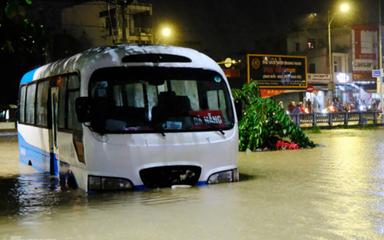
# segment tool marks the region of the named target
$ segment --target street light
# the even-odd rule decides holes
[[[339,8],[342,13],[346,13],[349,12],[350,8],[350,7],[349,3],[343,2],[345,3],[341,3]]]
[[[173,28],[169,25],[163,25],[159,27],[158,38],[157,43],[158,43],[162,42],[164,44],[170,41],[172,37],[173,39],[174,37],[174,32]]]
[[[161,29],[161,33],[162,37],[167,38],[169,38],[172,34],[172,29],[170,27],[166,26]]]
[[[330,82],[328,88],[329,93],[331,98],[333,97],[332,95],[335,89],[335,85],[333,75],[333,64],[332,51],[331,32],[331,25],[335,17],[335,12],[331,13],[332,12],[328,11],[328,58],[328,65],[330,78]],[[350,11],[350,4],[346,2],[344,2],[339,5],[339,12],[344,13],[344,14]]]

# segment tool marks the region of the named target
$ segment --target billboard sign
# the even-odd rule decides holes
[[[330,82],[331,75],[329,74],[322,74],[308,73],[307,75],[307,79],[308,83],[312,83],[312,84],[316,83],[323,84],[328,84],[329,80]]]
[[[247,82],[256,81],[260,88],[266,88],[285,89],[298,88],[302,89],[307,87],[306,61],[306,57],[302,56],[273,55],[256,54],[247,54]]]
[[[378,42],[378,30],[376,25],[353,25],[352,28],[352,61],[353,81],[372,81],[372,70],[377,68],[378,62],[378,48],[377,50]]]

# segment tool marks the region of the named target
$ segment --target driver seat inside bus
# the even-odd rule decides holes
[[[158,97],[158,104],[152,108],[152,123],[156,126],[161,125],[167,121],[171,121],[175,123],[181,123],[180,128],[186,128],[191,127],[191,120],[188,112],[192,110],[190,102],[188,96],[180,96],[176,95],[172,90],[167,92],[161,92]],[[176,129],[179,127],[171,127]],[[165,128],[171,128],[166,126]]]

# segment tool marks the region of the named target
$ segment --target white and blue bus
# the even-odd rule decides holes
[[[134,189],[165,187],[176,185],[201,185],[213,183],[238,181],[237,160],[238,140],[237,119],[228,82],[220,67],[211,59],[205,55],[192,49],[169,46],[153,46],[119,45],[107,47],[93,48],[68,58],[39,67],[25,74],[20,83],[18,133],[20,161],[42,172],[48,172],[52,175],[59,176],[63,186],[78,187],[87,191]]]

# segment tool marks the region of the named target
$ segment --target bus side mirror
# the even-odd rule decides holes
[[[239,100],[235,100],[235,108],[238,121],[240,121],[243,116],[243,101]]]
[[[88,97],[80,97],[76,99],[75,104],[75,109],[78,121],[82,123],[92,121],[92,99]]]

